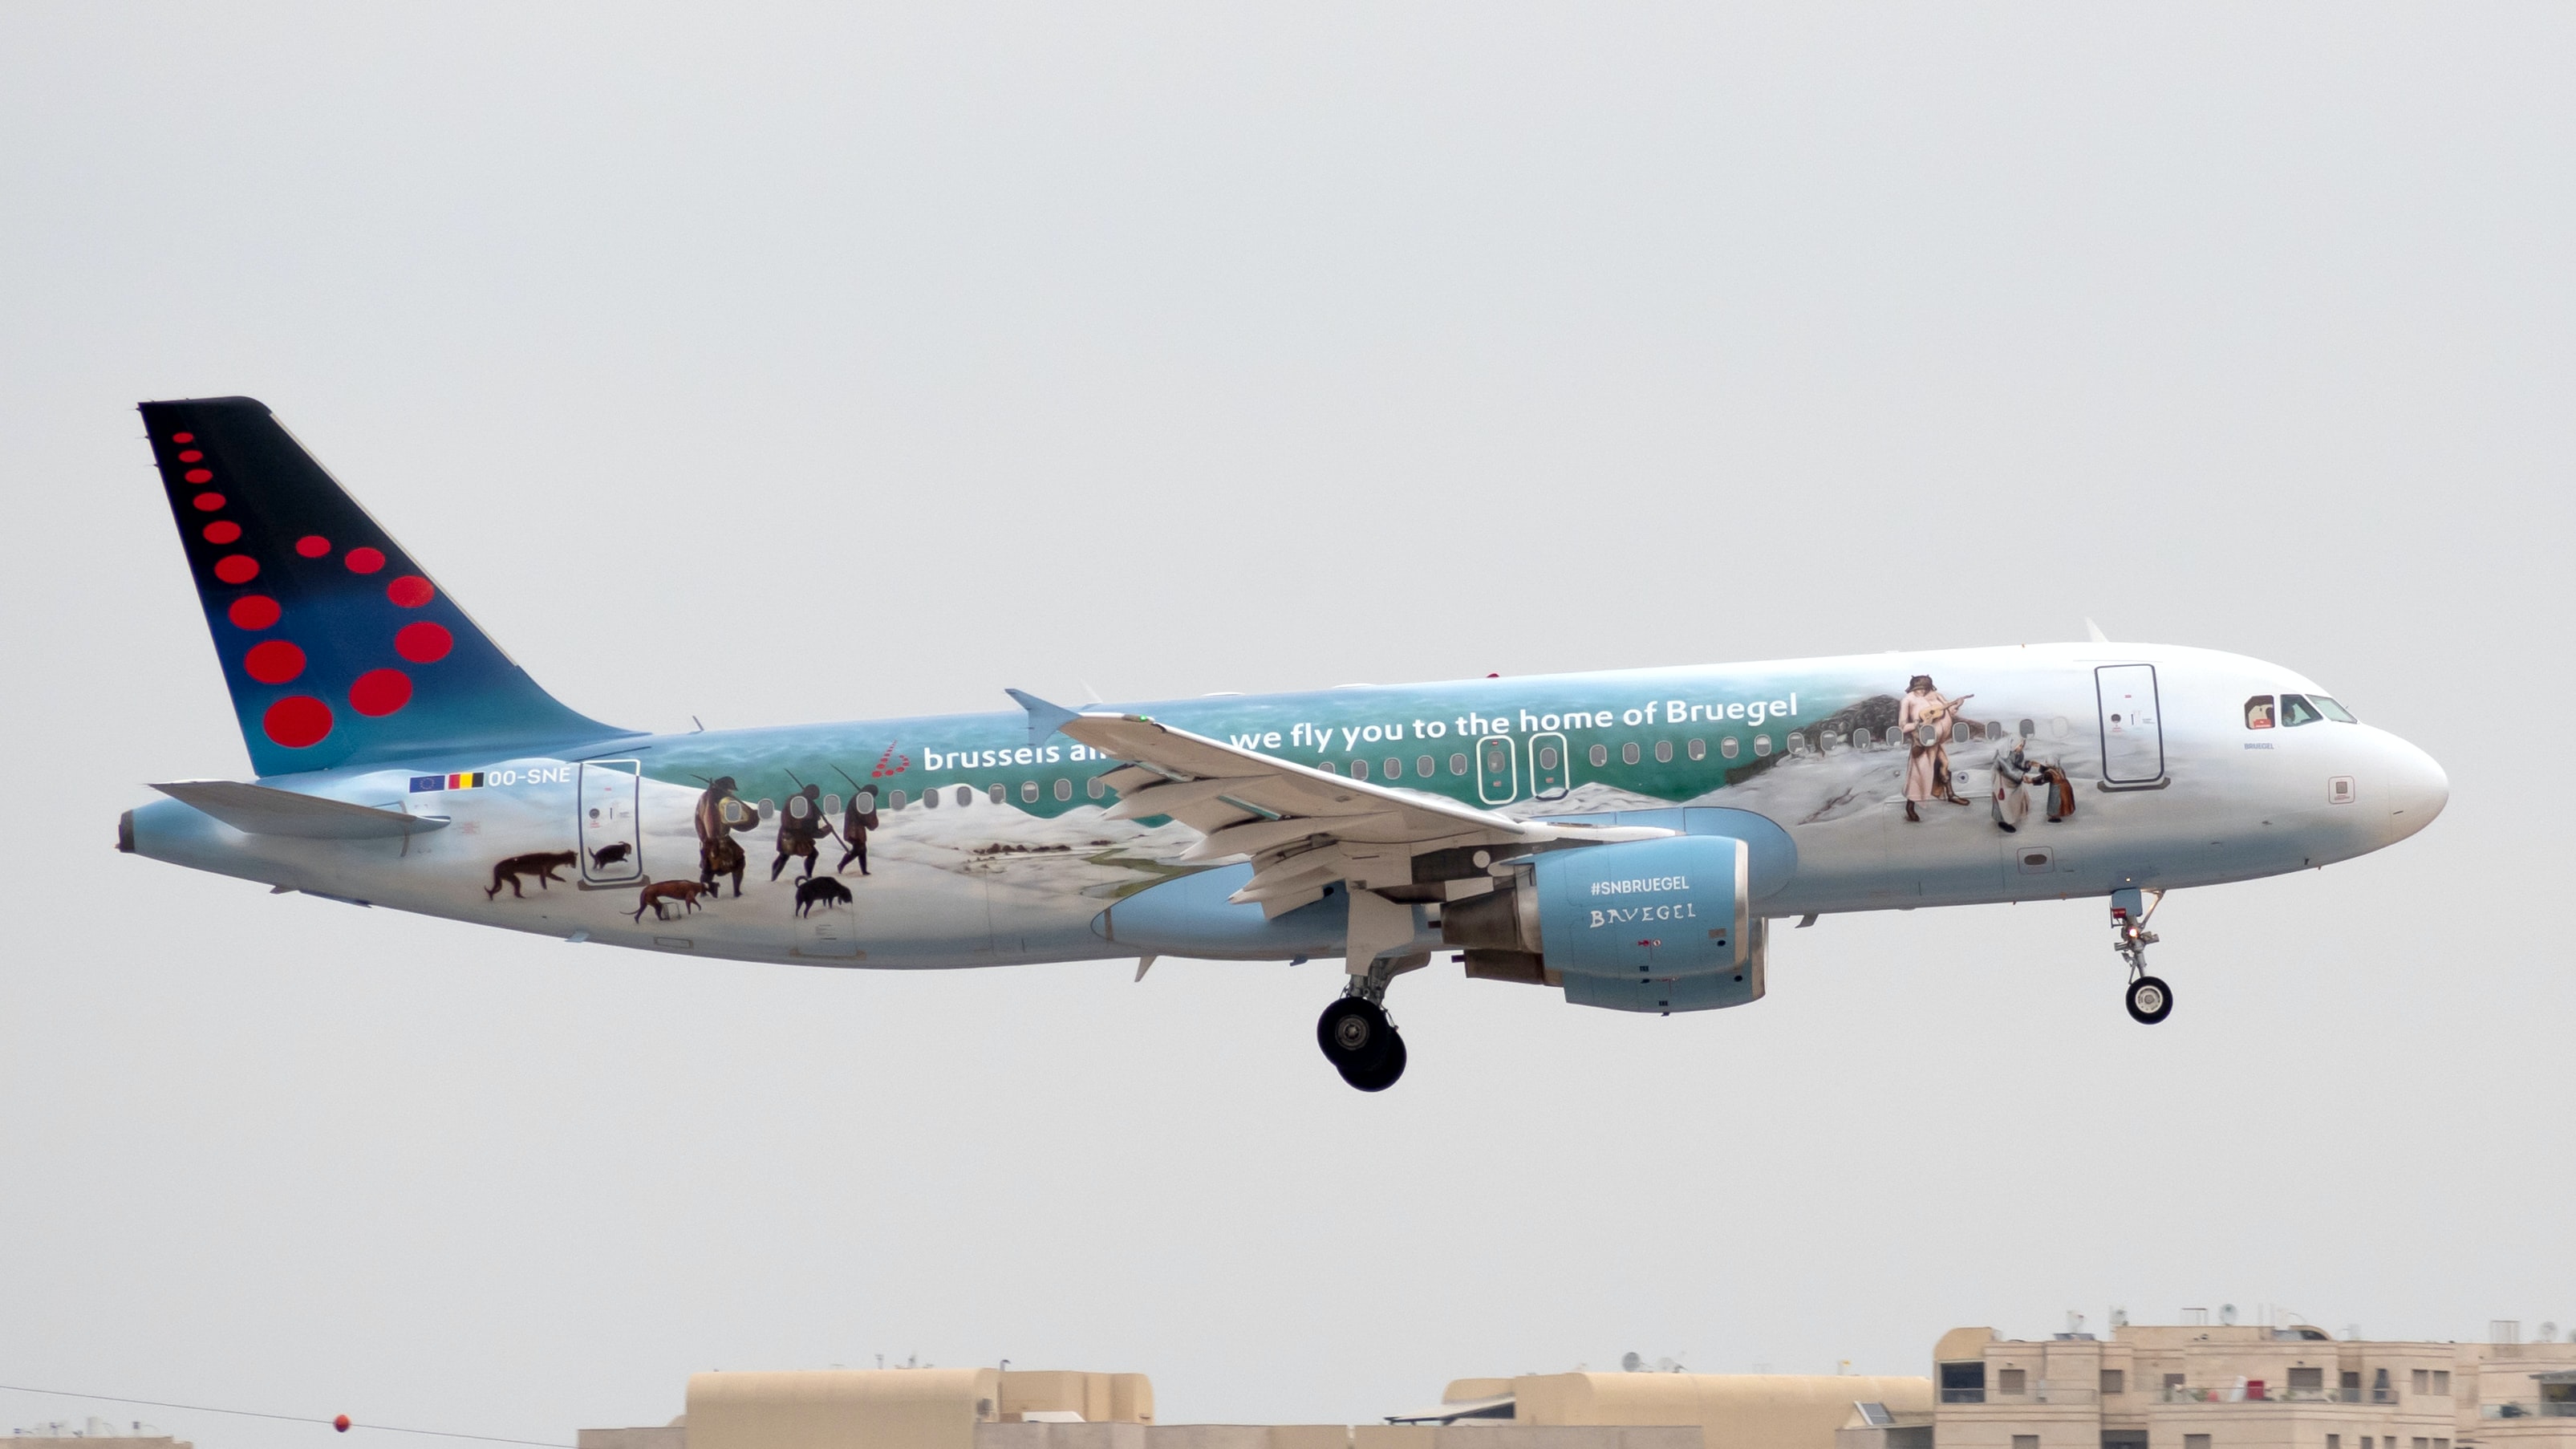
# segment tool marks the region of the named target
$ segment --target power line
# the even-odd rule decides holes
[[[0,1390],[78,1399],[320,1425],[344,1432],[350,1426],[383,1431],[494,1443],[535,1446],[539,1449],[575,1449],[552,1441],[538,1441],[458,1432],[375,1424],[343,1423],[341,1419],[283,1414],[12,1385],[0,1384]]]

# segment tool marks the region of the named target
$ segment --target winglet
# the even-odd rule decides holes
[[[2088,642],[2106,644],[2110,642],[2100,627],[2088,616],[2085,620],[2088,633]]]
[[[1011,688],[1004,691],[1025,709],[1029,716],[1030,739],[1033,745],[1040,744],[1064,725],[1079,717],[1079,712],[1059,706],[1017,689]]]

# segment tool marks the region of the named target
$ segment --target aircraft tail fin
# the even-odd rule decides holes
[[[236,397],[146,403],[139,405],[255,771],[264,776],[440,753],[566,743],[625,734],[565,708],[516,665],[255,399]]]

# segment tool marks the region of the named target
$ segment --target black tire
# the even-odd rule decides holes
[[[1406,1069],[1408,1054],[1401,1036],[1390,1028],[1386,1039],[1388,1046],[1382,1060],[1369,1070],[1342,1069],[1341,1075],[1347,1083],[1360,1091],[1372,1093],[1384,1091],[1400,1079]]]
[[[2154,976],[2143,976],[2129,984],[2125,998],[2128,1014],[2140,1024],[2151,1025],[2161,1023],[2170,1015],[2173,1008],[2173,994],[2166,982]]]
[[[1347,1075],[1353,1072],[1368,1073],[1382,1064],[1395,1033],[1380,1006],[1358,997],[1342,997],[1327,1006],[1317,1024],[1318,1044],[1331,1064]]]

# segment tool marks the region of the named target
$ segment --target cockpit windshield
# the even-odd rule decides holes
[[[2283,694],[2280,698],[2280,723],[2285,727],[2296,727],[2325,720],[2347,723],[2357,723],[2355,717],[2335,700],[2325,695]]]

